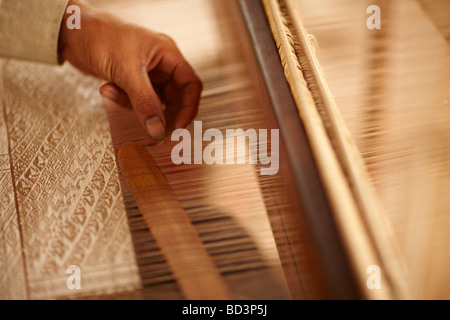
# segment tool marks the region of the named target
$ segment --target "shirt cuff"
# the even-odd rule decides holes
[[[0,56],[36,62],[41,62],[51,64],[61,64],[62,60],[58,55],[58,44],[59,34],[64,13],[68,4],[69,0],[0,0]]]

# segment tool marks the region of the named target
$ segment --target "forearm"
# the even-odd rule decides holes
[[[68,0],[67,7],[62,18],[61,25],[58,42],[58,53],[63,56],[64,49],[68,46],[73,44],[68,42],[76,42],[76,38],[80,38],[81,28],[81,20],[83,20],[83,28],[92,28],[91,24],[94,20],[92,16],[92,12],[95,8],[86,6],[86,5],[78,1],[72,0]],[[75,7],[79,8],[79,16],[74,18],[79,20],[79,27],[69,27],[72,21],[68,21],[78,14],[75,12],[71,12],[70,8]]]
[[[107,80],[111,80],[100,67],[98,62],[105,57],[105,53],[110,53],[120,48],[120,43],[112,43],[116,35],[118,27],[123,22],[117,17],[111,15],[105,11],[76,0],[70,0],[67,5],[68,8],[75,4],[79,9],[80,29],[68,27],[73,21],[72,19],[76,14],[67,9],[62,19],[58,43],[58,53],[64,61],[68,61],[78,69],[83,72]],[[87,65],[89,61],[94,63]]]

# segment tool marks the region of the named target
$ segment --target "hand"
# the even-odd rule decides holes
[[[69,5],[75,4],[81,8],[81,29],[69,30],[66,26],[66,20],[70,15],[66,14],[62,24],[59,41],[60,55],[83,72],[101,78],[109,82],[101,87],[100,91],[102,95],[125,107],[129,106],[134,109],[140,121],[154,139],[163,139],[166,130],[168,118],[173,118],[174,129],[184,128],[194,119],[197,113],[202,89],[202,84],[195,72],[179,51],[174,41],[167,36],[122,21],[115,17],[97,9],[78,2],[70,1]]]

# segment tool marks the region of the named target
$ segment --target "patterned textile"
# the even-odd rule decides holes
[[[0,299],[37,299],[60,298],[118,292],[139,287],[140,283],[120,185],[115,160],[107,118],[98,93],[98,84],[96,80],[81,75],[69,66],[54,67],[9,61],[3,64],[0,109],[0,177]],[[69,276],[68,267],[74,265],[80,268],[81,290],[69,290],[67,283]]]

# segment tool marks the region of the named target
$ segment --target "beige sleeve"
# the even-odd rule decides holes
[[[69,0],[0,0],[0,57],[20,59],[24,60],[54,64],[63,62],[58,58],[58,40],[60,27],[64,12]]]

